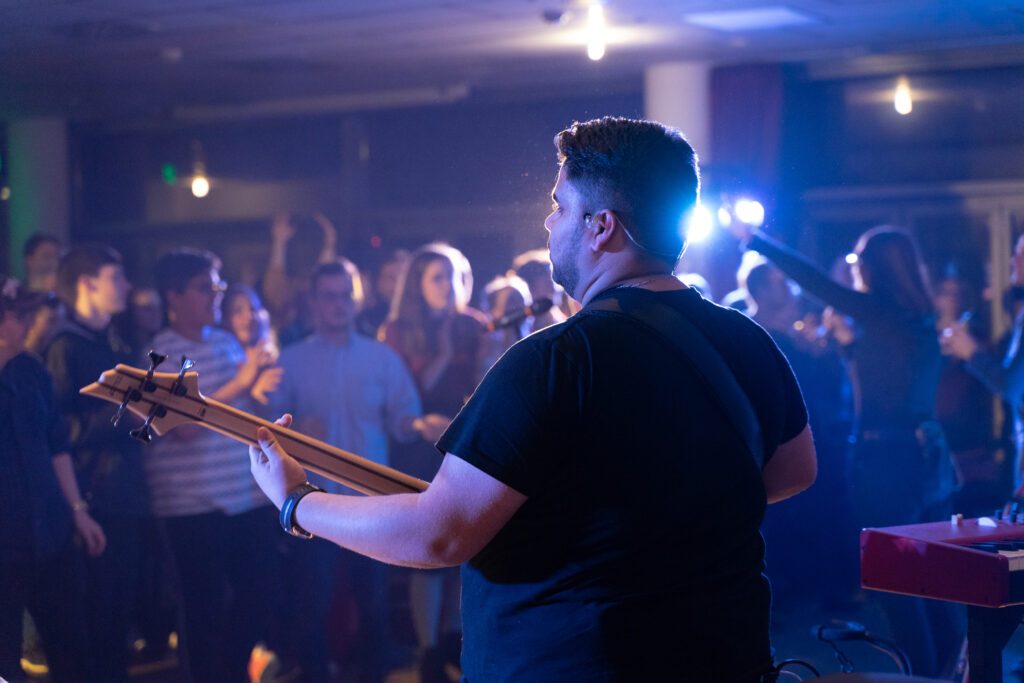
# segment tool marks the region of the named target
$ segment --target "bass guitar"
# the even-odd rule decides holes
[[[367,495],[384,495],[421,492],[429,486],[426,482],[202,395],[198,387],[198,375],[191,360],[184,357],[178,374],[154,371],[167,357],[152,351],[149,354],[150,368],[145,370],[121,364],[102,373],[98,381],[82,388],[80,393],[112,402],[119,406],[113,420],[116,426],[126,411],[145,419],[143,424],[129,433],[134,437],[148,443],[154,434],[159,436],[178,426],[192,424],[208,428],[249,446],[257,445],[256,432],[261,425],[271,431],[290,455],[300,462],[305,469],[316,472]]]

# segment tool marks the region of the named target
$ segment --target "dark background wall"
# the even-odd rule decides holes
[[[293,270],[313,262],[320,246],[320,233],[310,215],[321,210],[340,228],[339,250],[360,262],[397,247],[412,248],[432,239],[446,240],[468,253],[479,282],[506,269],[516,250],[545,245],[543,222],[556,169],[552,136],[573,121],[606,114],[641,116],[643,99],[638,92],[523,103],[474,97],[454,105],[256,122],[224,122],[216,125],[130,129],[100,124],[80,124],[73,128],[75,196],[74,236],[114,242],[129,258],[131,276],[144,284],[159,252],[182,243],[212,249],[223,255],[228,277],[239,276],[245,263],[265,260],[269,247],[269,220],[275,211],[291,212],[299,230],[291,257]],[[213,186],[205,200],[192,197],[187,186],[198,143]],[[167,164],[177,170],[177,183],[169,184],[162,174]]]

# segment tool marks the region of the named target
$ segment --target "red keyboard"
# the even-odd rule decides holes
[[[866,588],[986,607],[1005,607],[1024,603],[1024,524],[983,517],[976,519],[955,519],[951,521],[892,527],[865,529],[861,531],[861,584]]]

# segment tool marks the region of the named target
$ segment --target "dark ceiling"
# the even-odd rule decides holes
[[[1024,0],[993,2],[959,0],[607,0],[608,50],[601,62],[587,60],[583,38],[588,2],[543,0],[0,0],[0,117],[56,113],[74,118],[149,117],[196,120],[383,107],[458,100],[470,92],[556,92],[599,86],[638,88],[645,65],[666,61],[696,60],[719,64],[766,61],[805,63],[811,74],[884,73],[933,66],[1024,64]]]

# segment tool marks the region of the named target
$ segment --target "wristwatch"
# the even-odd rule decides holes
[[[295,511],[300,500],[305,496],[311,493],[323,490],[307,481],[293,489],[286,498],[282,505],[279,518],[282,528],[288,533],[294,536],[305,539],[312,539],[313,535],[300,527],[295,521]]]

